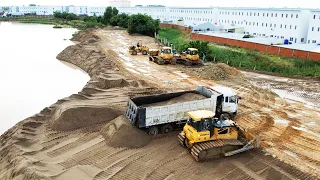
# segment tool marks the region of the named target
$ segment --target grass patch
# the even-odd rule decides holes
[[[206,57],[206,61],[211,61],[222,62],[234,67],[239,67],[251,70],[257,70],[267,72],[277,73],[289,76],[293,76],[297,75],[304,76],[320,76],[320,62],[318,61],[306,60],[302,59],[277,56],[272,55],[253,50],[246,49],[228,46],[224,46],[212,44],[209,44],[210,52]],[[170,41],[170,43],[174,44],[177,50],[181,51],[186,49],[190,40],[186,33],[176,29],[166,28],[162,28],[159,32],[159,38],[165,38]]]

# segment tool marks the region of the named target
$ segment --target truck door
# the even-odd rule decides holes
[[[224,97],[223,106],[223,112],[233,113],[237,111],[238,107],[238,103],[237,103],[238,101],[236,96],[226,96]]]

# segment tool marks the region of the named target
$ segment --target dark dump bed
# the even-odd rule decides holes
[[[141,97],[132,98],[131,100],[138,106],[148,106],[148,104],[158,103],[160,102],[164,102],[183,95],[190,93],[194,94],[198,94],[200,93],[194,90],[190,90],[192,91],[186,91],[170,93],[154,95],[147,96]],[[191,98],[190,102],[192,100]]]

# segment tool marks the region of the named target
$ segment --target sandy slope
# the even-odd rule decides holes
[[[19,123],[0,137],[0,179],[153,179],[189,179],[200,178],[223,179],[302,179],[315,178],[273,157],[258,149],[228,158],[223,158],[204,163],[196,163],[184,148],[180,147],[177,140],[177,132],[164,136],[155,137],[150,140],[146,139],[137,147],[132,148],[132,144],[125,142],[145,138],[138,130],[132,129],[120,120],[112,120],[124,113],[127,100],[129,96],[152,94],[164,91],[183,89],[193,89],[199,84],[212,85],[217,83],[213,80],[205,80],[186,74],[189,70],[181,66],[161,66],[148,62],[148,58],[140,56],[130,57],[127,53],[128,44],[135,44],[138,39],[143,39],[143,42],[151,47],[157,47],[152,39],[139,36],[130,37],[123,31],[113,31],[107,29],[82,32],[75,38],[81,42],[74,46],[69,47],[58,55],[59,59],[73,63],[88,72],[91,78],[82,91],[59,101],[38,114]],[[247,81],[230,79],[218,82],[232,87],[243,97],[238,119],[239,124],[249,127],[254,131],[261,134],[263,145],[268,150],[286,162],[293,164],[300,169],[314,175],[319,175],[319,153],[320,143],[317,136],[318,128],[306,127],[302,128],[312,121],[319,125],[319,110],[306,107],[301,103],[285,101],[276,97],[272,93],[253,87]],[[110,137],[120,140],[110,141]],[[127,136],[134,133],[136,136]],[[288,121],[279,121],[283,119]]]

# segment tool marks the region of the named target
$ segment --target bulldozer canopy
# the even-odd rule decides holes
[[[199,110],[195,111],[192,111],[187,113],[187,115],[195,121],[200,121],[202,119],[211,118],[215,116],[215,113],[211,111],[205,110]]]

